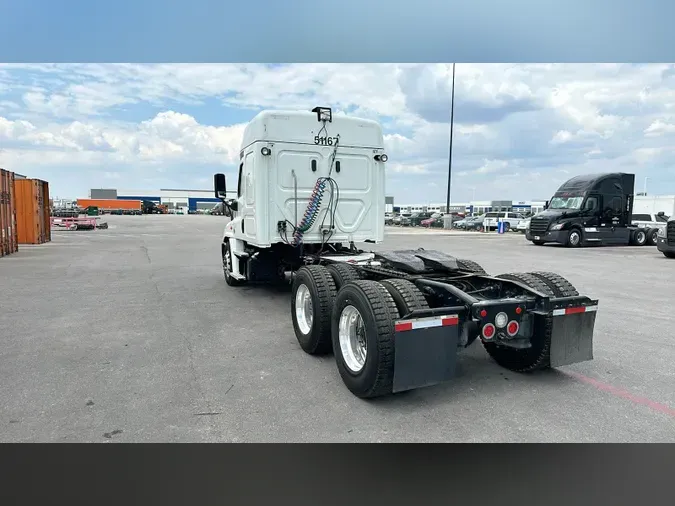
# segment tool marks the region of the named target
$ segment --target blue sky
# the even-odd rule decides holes
[[[391,64],[0,64],[0,166],[19,173],[49,180],[53,194],[62,198],[84,196],[93,187],[151,190],[161,187],[209,188],[215,170],[233,175],[243,125],[262,108],[307,109],[320,105],[378,120],[384,125],[389,155],[387,189],[400,202],[444,202],[447,180],[451,64]],[[647,177],[651,193],[675,193],[675,67],[667,64],[549,64],[457,64],[452,201],[507,198],[517,200],[547,198],[561,182],[576,174],[619,170],[636,173],[639,184]]]

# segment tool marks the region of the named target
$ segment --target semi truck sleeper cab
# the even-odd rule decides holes
[[[557,190],[544,211],[531,218],[529,229],[526,233],[526,239],[536,244],[557,243],[572,247],[591,245],[655,245],[656,232],[652,229],[632,225],[632,212],[635,175],[624,173],[606,173],[575,176],[566,182]]]

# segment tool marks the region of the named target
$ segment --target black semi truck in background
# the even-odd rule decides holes
[[[632,221],[635,175],[626,173],[606,173],[576,176],[564,183],[555,193],[542,212],[531,218],[529,229],[526,232],[526,238],[535,244],[557,243],[572,247],[592,245],[632,245],[639,246],[656,244],[656,230],[633,225]]]

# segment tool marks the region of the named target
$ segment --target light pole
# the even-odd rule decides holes
[[[647,196],[647,182],[650,178],[649,177],[645,177],[644,180],[643,192],[644,196]]]
[[[453,135],[454,119],[454,103],[455,81],[455,63],[453,63],[452,68],[452,80],[451,103],[450,130],[449,155],[448,176],[447,188],[446,205],[446,212],[449,213],[450,211],[451,184],[452,162]]]

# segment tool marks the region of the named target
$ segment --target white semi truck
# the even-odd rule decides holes
[[[369,398],[440,383],[454,377],[457,353],[479,339],[495,362],[513,371],[526,372],[593,359],[593,332],[598,301],[580,294],[566,279],[552,272],[511,273],[492,277],[477,263],[436,251],[423,249],[367,252],[355,245],[384,241],[385,171],[387,159],[381,126],[374,121],[333,114],[330,108],[317,107],[310,111],[261,111],[244,130],[239,162],[236,198],[228,199],[225,175],[214,175],[214,189],[231,221],[226,225],[221,247],[225,280],[231,287],[254,283],[289,283],[291,287],[290,316],[300,348],[310,355],[334,353],[338,371],[347,388],[358,397]]]

